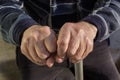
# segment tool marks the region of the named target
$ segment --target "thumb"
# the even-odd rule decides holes
[[[50,34],[47,38],[46,37],[44,42],[47,49],[50,53],[52,53],[56,51],[57,45],[57,40],[55,34],[55,32],[51,30],[51,32]]]

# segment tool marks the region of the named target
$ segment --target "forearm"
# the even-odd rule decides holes
[[[120,6],[120,1],[118,0],[108,0],[110,1],[106,2],[104,6],[99,8],[98,9],[93,11],[94,12],[82,20],[89,22],[93,24],[97,27],[98,31],[98,34],[96,38],[98,41],[102,41],[106,39],[114,32],[119,29],[120,29],[120,22],[119,24],[120,20],[120,13],[119,15],[120,11],[120,7],[119,4]]]
[[[20,1],[4,0],[0,0],[0,24],[1,30],[3,37],[4,40],[11,43],[18,45],[20,45],[20,42],[22,34],[24,31],[25,30],[29,27],[35,24],[37,24],[34,20],[23,11],[22,7],[22,3]]]

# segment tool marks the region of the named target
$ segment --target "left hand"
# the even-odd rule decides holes
[[[60,30],[58,37],[57,46],[57,52],[56,61],[59,63],[63,62],[66,56],[67,56],[72,63],[76,63],[85,58],[93,49],[94,42],[94,38],[96,37],[97,32],[97,28],[93,25],[87,22],[80,22],[76,23],[65,23]]]
[[[23,55],[25,56],[31,61],[36,64],[41,65],[39,66],[47,65],[48,67],[52,67],[54,64],[54,54],[55,56],[54,52],[56,51],[56,46],[57,40],[55,32],[51,29],[50,28],[49,26],[33,25],[32,26],[25,30],[22,37],[21,44],[21,50]]]

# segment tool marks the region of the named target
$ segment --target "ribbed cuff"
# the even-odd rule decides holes
[[[37,25],[39,23],[35,22],[32,18],[26,18],[24,19],[23,19],[17,23],[15,27],[13,32],[13,36],[15,43],[19,46],[21,43],[21,39],[24,31],[28,28],[33,25]]]

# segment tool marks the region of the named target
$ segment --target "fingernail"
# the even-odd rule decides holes
[[[48,66],[50,69],[53,65],[53,63],[49,63]]]
[[[59,58],[58,61],[58,63],[62,63],[63,61],[63,59]]]

